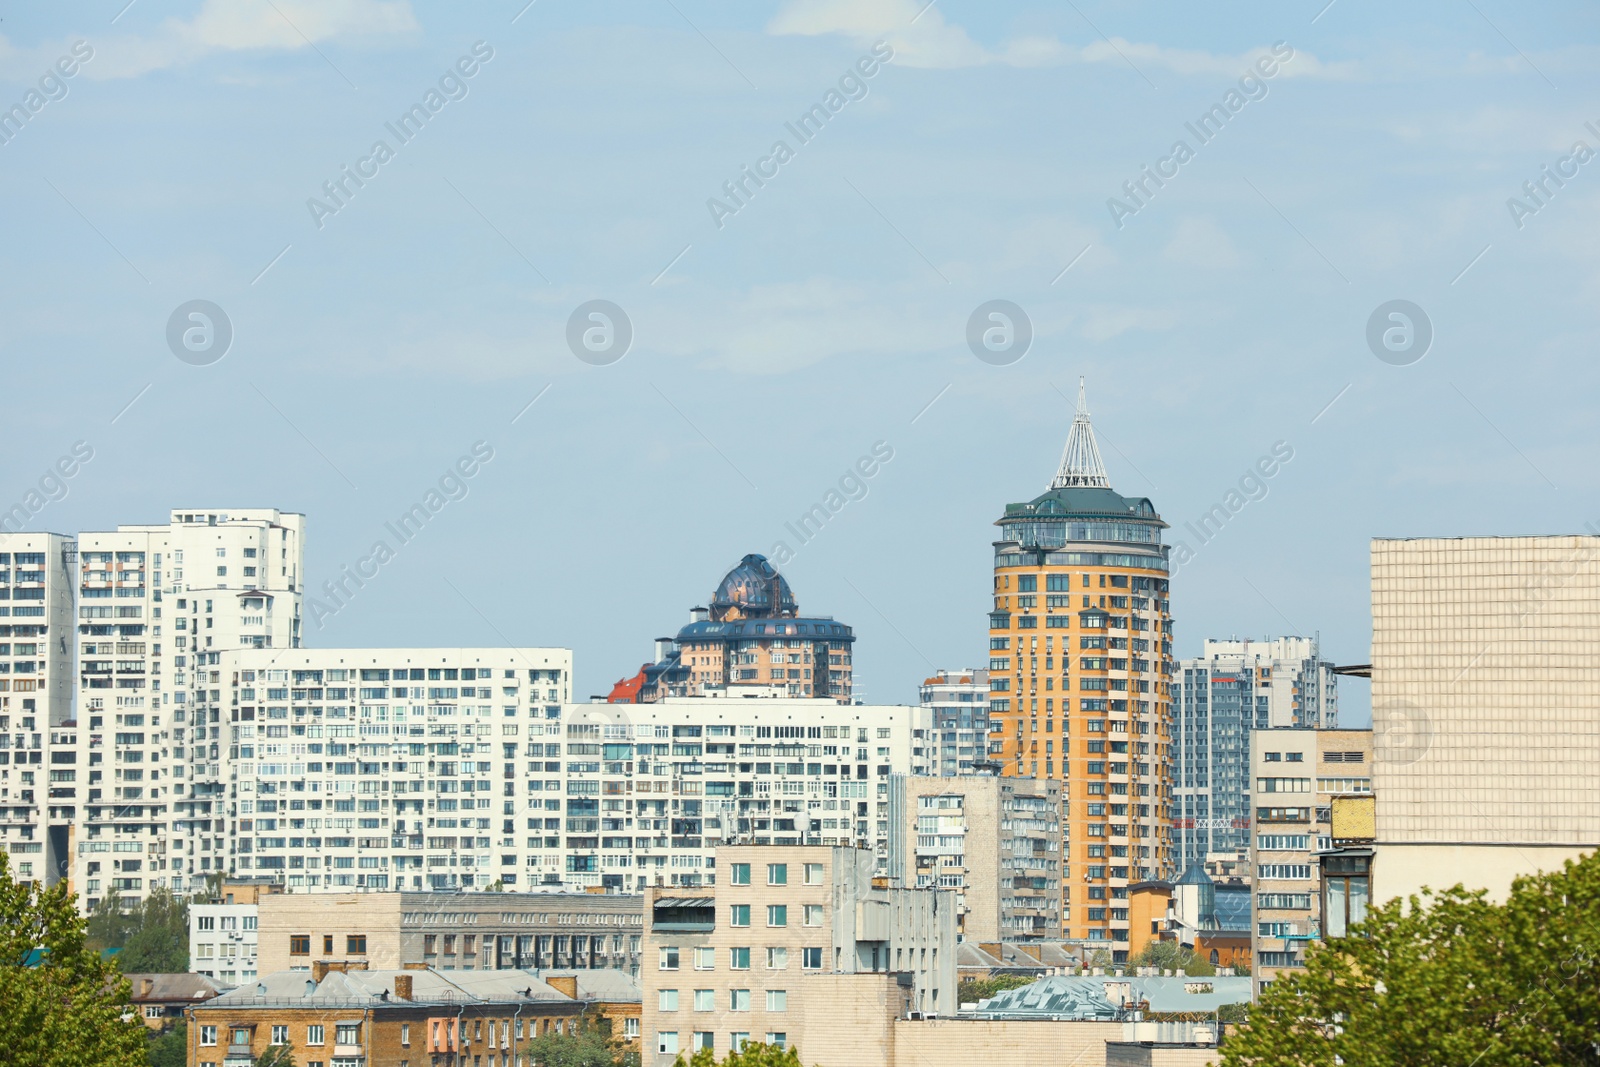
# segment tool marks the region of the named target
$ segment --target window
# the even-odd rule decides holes
[[[768,1032],[766,1036],[767,1044],[779,1049],[786,1049],[787,1036],[785,1032]]]
[[[810,927],[821,926],[823,919],[823,906],[819,904],[805,904],[803,908],[803,924]]]
[[[290,946],[289,951],[291,956],[306,956],[310,954],[310,936],[306,934],[296,934],[290,936]]]
[[[820,969],[823,965],[823,950],[819,947],[808,947],[802,949],[802,967],[806,969]]]
[[[160,1006],[151,1004],[144,1007],[143,1013],[145,1018],[150,1019],[160,1019],[162,1010]]]
[[[750,923],[750,906],[746,904],[737,904],[730,907],[730,925],[734,927],[748,927]]]
[[[658,993],[658,1010],[665,1012],[678,1010],[679,1002],[678,990],[660,989]]]
[[[353,955],[365,955],[367,951],[367,939],[365,935],[347,935],[347,953]]]
[[[270,1044],[275,1045],[287,1045],[289,1042],[289,1027],[286,1025],[273,1025],[271,1029]]]
[[[694,969],[699,970],[710,970],[714,969],[715,948],[707,946],[699,946],[694,949]]]
[[[787,885],[787,864],[783,863],[778,864],[769,864],[767,874],[767,885]]]
[[[786,996],[786,990],[766,990],[766,1011],[771,1012],[782,1012],[786,1010],[787,1001]]]
[[[738,885],[745,886],[750,885],[751,873],[751,865],[747,863],[733,863],[731,867],[730,881],[732,885]]]
[[[714,990],[708,989],[695,989],[694,994],[694,1010],[698,1012],[715,1011],[715,999]]]
[[[334,935],[323,935],[323,953],[327,955],[333,954],[334,950]]]
[[[325,1026],[322,1024],[309,1024],[307,1028],[306,1044],[313,1046],[322,1046],[325,1042]]]
[[[819,885],[823,884],[823,864],[819,863],[806,863],[804,866],[804,883],[807,885]]]
[[[217,1027],[214,1025],[202,1025],[199,1029],[199,1044],[202,1046],[215,1046],[217,1043]]]
[[[735,970],[748,970],[750,966],[750,949],[746,947],[734,947],[729,950],[730,954],[729,967]]]
[[[360,1023],[345,1024],[336,1024],[336,1044],[353,1045],[360,1044]]]
[[[729,991],[730,999],[729,1010],[733,1011],[744,1012],[750,1011],[750,989],[734,989]]]
[[[624,1037],[628,1039],[635,1039],[639,1037],[640,1033],[640,1019],[637,1017],[629,1017],[624,1019]],[[530,1029],[532,1022],[530,1019]]]
[[[748,1032],[732,1032],[730,1035],[730,1051],[737,1052],[741,1051],[750,1038]]]
[[[767,927],[787,927],[787,905],[769,905],[767,909]]]
[[[662,946],[659,951],[659,970],[679,970],[679,948],[675,946]]]
[[[767,947],[767,969],[772,970],[782,970],[787,968],[788,956],[788,949],[784,947]]]
[[[703,1050],[714,1051],[714,1036],[713,1032],[705,1031],[695,1031],[693,1037],[693,1044],[692,1046],[695,1051]]]
[[[678,1032],[660,1031],[657,1036],[658,1053],[666,1055],[675,1055],[678,1051]]]
[[[235,1027],[231,1031],[230,1043],[234,1045],[249,1045],[252,1037],[252,1030],[244,1027]]]

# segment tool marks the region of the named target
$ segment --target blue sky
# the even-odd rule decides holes
[[[0,149],[0,353],[6,375],[0,490],[7,508],[80,439],[96,454],[29,526],[66,531],[161,519],[172,506],[271,506],[306,512],[311,586],[357,560],[479,440],[494,456],[345,608],[305,635],[315,645],[527,643],[575,649],[578,693],[600,692],[643,660],[746,551],[794,550],[785,568],[803,607],[856,625],[862,696],[908,702],[930,668],[983,662],[993,519],[1049,483],[1082,374],[1114,485],[1150,497],[1194,553],[1173,583],[1179,654],[1194,655],[1204,637],[1317,631],[1336,662],[1365,662],[1370,632],[1366,542],[1373,536],[1577,532],[1600,515],[1594,495],[1597,162],[1572,158],[1575,141],[1600,150],[1595,10],[1579,4],[1238,4],[1223,12],[1149,4],[856,0],[425,3],[113,1],[0,6],[0,106],[19,104],[80,40],[93,51]],[[1003,367],[978,360],[965,343],[968,315],[991,298],[1021,305],[1035,332],[1027,355]],[[624,359],[597,367],[568,350],[567,318],[593,298],[623,307],[635,334]],[[235,336],[220,362],[189,366],[167,348],[168,316],[194,298],[222,307]],[[1368,317],[1395,298],[1421,306],[1435,334],[1421,361],[1393,366],[1367,348]],[[785,530],[880,441],[894,454],[804,546]],[[1282,441],[1294,454],[1206,545],[1184,532]],[[892,53],[806,144],[787,130],[880,42]],[[406,144],[386,130],[479,43],[491,51]],[[1204,144],[1186,130],[1277,45],[1292,51]],[[784,139],[793,153],[736,213],[715,219],[709,201]],[[385,139],[394,153],[336,212],[317,219],[307,203]],[[1182,138],[1194,153],[1130,215],[1107,206]],[[1548,167],[1570,173],[1533,203],[1522,190]],[[1360,682],[1346,686],[1350,721],[1366,717]]]

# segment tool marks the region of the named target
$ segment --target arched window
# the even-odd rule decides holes
[[[1219,965],[1220,961],[1219,952],[1213,948],[1210,953],[1210,963],[1214,966]]]

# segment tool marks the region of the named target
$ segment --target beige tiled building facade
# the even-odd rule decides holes
[[[1061,871],[1063,858],[1062,790],[1059,781],[975,776],[940,778],[896,776],[891,780],[890,879],[909,886],[949,889],[957,895],[958,931],[964,940],[984,942],[1054,939],[1060,936]]]
[[[644,962],[641,970],[643,1062],[662,1067],[678,1055],[709,1047],[720,1058],[750,1040],[806,1048],[806,1002],[825,976],[876,972],[894,978],[908,1011],[948,1014],[956,1009],[955,911],[953,894],[929,889],[884,888],[875,883],[873,855],[862,849],[820,846],[787,847],[731,846],[718,849],[719,880],[715,890],[646,890]]]
[[[1378,802],[1373,876],[1377,898],[1386,899],[1462,882],[1502,898],[1518,874],[1553,868],[1600,845],[1600,536],[1375,539],[1372,544],[1374,786]]]

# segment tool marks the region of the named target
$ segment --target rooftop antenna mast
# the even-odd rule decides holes
[[[1080,376],[1077,408],[1058,470],[1051,484],[1051,490],[1074,487],[1111,488],[1091,425],[1090,415],[1087,409],[1084,379]]]

